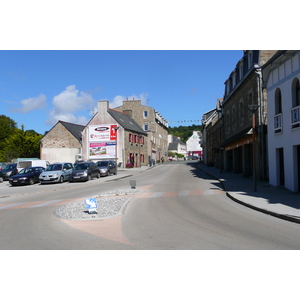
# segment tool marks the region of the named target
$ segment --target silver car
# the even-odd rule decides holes
[[[48,183],[52,183],[56,182],[63,183],[64,181],[68,181],[73,168],[73,164],[68,162],[59,162],[57,163],[51,164],[47,167],[45,171],[40,174],[39,179],[39,180],[41,184]]]

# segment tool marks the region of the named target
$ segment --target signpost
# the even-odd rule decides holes
[[[97,203],[96,198],[89,198],[85,200],[86,209],[88,209],[89,214],[97,214],[97,211],[96,210],[98,207]]]

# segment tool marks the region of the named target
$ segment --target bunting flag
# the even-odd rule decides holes
[[[182,121],[168,121],[169,125],[171,123],[181,123],[190,122],[191,123],[192,122],[197,123],[202,121],[200,120],[184,120]]]

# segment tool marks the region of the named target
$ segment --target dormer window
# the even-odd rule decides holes
[[[239,79],[241,80],[243,77],[243,61],[241,61],[239,65]]]
[[[248,54],[248,68],[249,70],[252,66],[253,62],[253,55],[252,51],[249,51]]]
[[[235,71],[232,75],[232,87],[234,88],[236,85],[236,73]]]
[[[226,91],[227,97],[230,93],[230,79],[228,79],[226,83]]]

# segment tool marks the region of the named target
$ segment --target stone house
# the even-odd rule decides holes
[[[119,167],[126,167],[126,164],[130,163],[135,167],[144,166],[148,164],[147,156],[148,152],[147,145],[147,134],[139,125],[139,124],[126,113],[109,108],[109,102],[105,100],[106,101],[98,101],[98,112],[93,117],[82,131],[82,156],[84,160],[89,159],[94,161],[111,159],[117,161]]]
[[[156,162],[160,162],[162,158],[166,161],[167,160],[168,142],[168,122],[164,119],[160,113],[153,108],[141,104],[141,100],[131,100],[123,101],[122,106],[116,107],[115,110],[121,111],[129,115],[133,119],[137,122],[142,129],[148,133],[147,144],[148,153],[147,154],[148,164],[151,165]]]
[[[42,138],[40,144],[40,159],[49,161],[51,163],[64,161],[74,163],[81,155],[82,145],[81,132],[85,126],[66,122],[62,121],[58,121]]]
[[[266,89],[268,100],[268,149],[269,171],[269,183],[275,186],[283,186],[295,193],[300,191],[300,50],[283,50],[277,52],[263,67],[263,82]]]
[[[238,62],[235,68],[225,82],[225,88],[224,99],[222,103],[223,126],[222,133],[223,139],[221,147],[224,147],[224,166],[225,170],[241,173],[245,176],[258,175],[258,179],[265,180],[267,177],[266,138],[267,128],[267,104],[266,93],[262,86],[262,73],[261,68],[276,52],[276,50],[244,50],[244,55]],[[252,130],[252,124],[254,128],[254,133]]]

